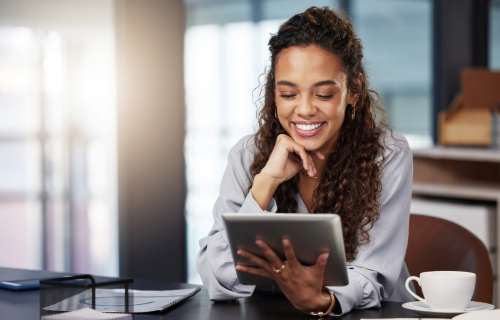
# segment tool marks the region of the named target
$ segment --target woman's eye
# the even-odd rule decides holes
[[[327,96],[319,95],[317,95],[315,96],[321,99],[329,99],[333,97],[333,94],[329,95],[325,95]]]
[[[285,98],[292,98],[296,96],[295,94],[289,95],[280,94],[280,97]]]

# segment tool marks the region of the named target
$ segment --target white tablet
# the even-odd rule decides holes
[[[330,252],[325,270],[324,281],[324,286],[344,286],[349,284],[347,272],[344,244],[340,218],[337,214],[255,214],[227,213],[222,215],[226,228],[232,255],[235,265],[239,263],[243,265],[254,266],[251,262],[236,253],[238,249],[243,249],[261,257],[265,256],[255,243],[255,239],[262,239],[278,254],[283,261],[285,260],[282,244],[282,238],[287,236],[290,240],[298,260],[305,265],[314,265],[320,253]],[[239,283],[247,285],[277,285],[273,280],[236,270]]]

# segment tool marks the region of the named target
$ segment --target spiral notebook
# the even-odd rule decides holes
[[[102,320],[133,320],[133,315],[129,314],[105,313],[100,312],[89,308],[80,309],[75,311],[57,314],[45,316],[41,316],[41,320]]]
[[[132,295],[132,303],[129,305],[131,313],[145,313],[159,311],[163,311],[178,304],[191,297],[200,291],[200,287],[187,289],[155,291],[129,290]],[[96,289],[96,296],[95,310],[102,312],[123,312],[123,305],[124,301],[123,294],[123,289]],[[90,303],[87,296],[80,298],[77,296],[73,296],[43,309],[54,311],[69,311],[74,310],[74,301],[79,301],[80,304]]]

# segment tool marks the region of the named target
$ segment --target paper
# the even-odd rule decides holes
[[[500,319],[500,309],[493,310],[485,310],[469,312],[464,313],[456,316],[451,319],[456,320],[496,320]],[[406,319],[400,318],[385,318],[380,320],[437,320],[450,319],[448,318],[404,318]],[[359,319],[362,320],[378,320],[376,319]]]
[[[85,309],[53,315],[45,316],[42,317],[42,320],[84,320],[82,319],[89,320],[133,320],[132,315],[128,314],[108,314],[97,311],[89,308],[85,308]]]
[[[199,289],[193,288],[191,289],[156,291],[129,290],[129,294],[133,297],[129,306],[131,308],[130,312],[135,313],[143,313],[157,311],[166,308],[169,304],[190,294]],[[125,301],[124,300],[124,290],[96,289],[96,310],[102,312],[124,312]],[[92,306],[92,299],[87,296],[77,295],[66,299],[60,302],[45,308],[45,310],[56,311],[67,311],[75,309],[73,301],[77,300],[79,304],[91,308]]]
[[[426,307],[419,306],[422,305],[422,302],[417,301],[413,303],[410,302],[405,304],[411,305],[410,306],[413,308],[418,310],[427,311],[432,311],[430,307],[424,306]],[[466,312],[484,309],[485,308],[484,304],[480,304],[480,305],[475,307],[465,308],[465,310]],[[476,304],[477,306],[477,303]]]
[[[500,311],[499,309],[496,309],[492,310],[486,310],[471,312],[464,313],[460,315],[454,317],[453,319],[460,320],[496,320],[500,319]]]

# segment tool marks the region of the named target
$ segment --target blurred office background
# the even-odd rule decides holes
[[[445,49],[440,38],[450,30],[440,22],[456,20],[454,16],[470,12],[471,19],[460,22],[469,33],[456,36],[472,40],[479,33],[485,37],[479,59],[460,65],[500,68],[500,0],[481,1],[463,0],[183,0],[0,0],[0,267],[42,269],[113,276],[128,276],[195,283],[201,283],[195,265],[199,239],[205,236],[213,225],[212,208],[217,197],[229,150],[240,138],[255,131],[258,100],[268,60],[267,41],[283,21],[310,6],[327,6],[347,12],[364,44],[367,68],[373,87],[380,93],[395,129],[404,134],[413,149],[433,147],[436,141],[436,120],[438,112],[447,107],[453,97],[438,85]],[[487,243],[487,217],[491,212],[491,203],[449,203],[442,201],[436,204],[443,213],[454,206],[479,211],[471,225],[466,215],[448,214],[448,218],[467,226]],[[426,204],[415,200],[414,208],[426,211]],[[478,17],[484,20],[485,27],[477,26]],[[475,46],[471,41],[463,46]]]

